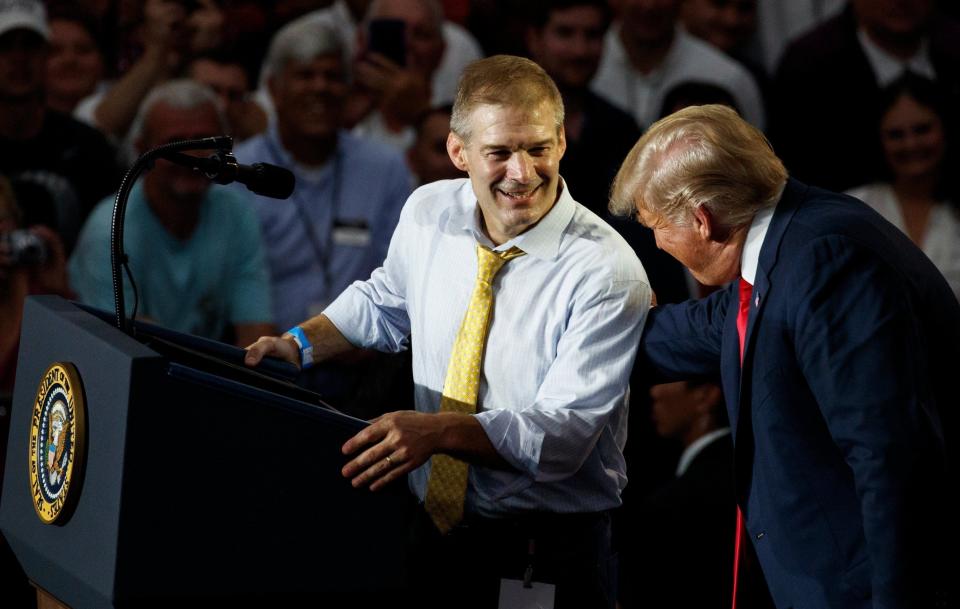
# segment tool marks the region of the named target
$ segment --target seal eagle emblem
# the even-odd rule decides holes
[[[57,361],[50,366],[42,376],[35,399],[31,423],[29,450],[30,482],[33,505],[41,521],[50,525],[66,519],[67,514],[78,496],[85,436],[85,406],[80,376],[74,365]]]

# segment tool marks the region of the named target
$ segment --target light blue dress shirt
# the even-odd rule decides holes
[[[508,472],[472,465],[465,510],[490,517],[531,511],[593,512],[617,507],[627,476],[622,452],[626,439],[628,383],[639,337],[652,296],[647,277],[634,252],[615,231],[564,191],[552,209],[535,227],[495,249],[504,250],[516,245],[528,254],[510,261],[494,279],[495,304],[484,357],[476,416],[498,452],[516,469]],[[452,347],[471,295],[477,271],[476,243],[493,246],[480,228],[477,201],[468,179],[435,182],[417,189],[406,203],[385,262],[367,281],[354,283],[324,312],[352,344],[393,352],[407,347],[412,336],[416,408],[424,412],[437,412]],[[429,473],[429,462],[409,475],[412,489],[423,500]]]
[[[383,261],[402,207],[413,186],[413,180],[400,154],[386,145],[361,139],[344,132],[340,132],[335,156],[322,167],[311,169],[298,165],[282,146],[275,125],[266,132],[242,143],[236,150],[236,158],[243,163],[267,162],[290,169],[295,175],[297,186],[287,201],[254,196],[269,265],[276,325],[284,330],[318,313],[355,280],[367,278]]]

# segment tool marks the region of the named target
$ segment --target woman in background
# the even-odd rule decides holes
[[[848,191],[853,196],[864,201],[910,237],[934,263],[945,277],[956,295],[960,298],[960,204],[956,194],[956,184],[950,181],[954,172],[950,169],[951,157],[947,142],[948,110],[940,98],[932,82],[908,72],[884,90],[881,108],[880,134],[890,181],[870,184]]]

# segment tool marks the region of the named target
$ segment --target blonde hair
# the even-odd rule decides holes
[[[613,183],[609,208],[614,215],[633,216],[640,208],[677,225],[688,223],[691,212],[701,206],[706,207],[722,226],[732,228],[748,224],[757,212],[775,204],[782,192],[788,174],[766,137],[729,107],[721,105],[704,105],[685,108],[654,123],[628,154]]]
[[[539,65],[529,59],[507,55],[495,55],[469,64],[461,75],[451,117],[451,130],[464,141],[470,138],[469,117],[478,105],[490,105],[534,109],[547,100],[553,105],[554,118],[558,132],[562,129],[564,118],[563,102],[555,83]]]

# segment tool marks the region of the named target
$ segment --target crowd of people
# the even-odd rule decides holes
[[[613,513],[613,522],[558,519],[535,529],[558,548],[545,568],[555,580],[582,577],[583,585],[557,606],[590,606],[599,595],[621,605],[721,607],[730,603],[738,504],[753,511],[746,523],[760,555],[747,558],[739,586],[754,606],[786,606],[802,586],[783,561],[814,561],[802,552],[771,555],[759,541],[768,531],[813,525],[774,514],[776,477],[797,475],[786,465],[733,478],[737,420],[728,421],[723,396],[738,387],[685,338],[685,325],[701,319],[704,343],[725,333],[708,309],[738,295],[721,287],[736,277],[712,271],[728,252],[717,245],[715,259],[676,243],[675,227],[702,226],[710,245],[776,201],[855,201],[840,195],[806,195],[795,180],[852,196],[879,213],[830,220],[871,226],[852,238],[900,247],[901,240],[873,238],[880,215],[924,253],[960,299],[960,203],[954,146],[960,102],[960,24],[953,4],[931,0],[252,0],[0,0],[0,440],[7,435],[24,297],[52,292],[109,311],[113,305],[108,243],[114,194],[137,155],[171,141],[229,134],[239,162],[279,164],[294,173],[297,188],[284,202],[217,185],[188,169],[159,160],[130,194],[124,245],[138,293],[127,292],[127,312],[171,328],[246,347],[264,336],[255,352],[281,355],[304,366],[301,381],[344,410],[378,422],[345,448],[352,457],[344,472],[359,485],[382,485],[406,474],[430,516],[416,526],[419,555],[467,554],[478,540],[453,548],[430,528],[441,521],[431,473],[445,448],[419,449],[403,435],[430,427],[408,410],[446,413],[448,402],[546,404],[527,412],[479,409],[480,428],[451,417],[466,448],[452,450],[471,463],[466,513],[488,516],[500,510]],[[744,218],[721,215],[679,220],[678,210],[631,199],[639,186],[667,178],[629,172],[660,120],[699,106],[723,106],[767,140],[783,163],[777,189]],[[509,329],[489,335],[486,380],[461,399],[449,399],[447,360],[465,308],[476,306],[461,268],[472,266],[475,244],[496,253],[496,320]],[[810,434],[827,455],[811,466],[838,480],[834,525],[857,503],[843,476],[882,477],[863,455],[836,458],[829,440]],[[817,413],[837,434],[857,428],[836,388],[811,384],[813,397],[837,406]],[[750,438],[756,452],[767,448],[785,420],[808,431],[819,423],[806,415],[770,423],[768,439]],[[807,263],[842,266],[843,248],[802,250]],[[785,363],[762,371],[781,390],[797,380]],[[885,441],[911,447],[926,435],[905,424]],[[919,269],[913,250],[889,251],[892,268]],[[531,217],[503,212],[502,196],[531,205]],[[313,344],[313,360],[302,359],[284,331],[301,327],[295,345]],[[479,574],[496,576],[483,549],[471,559]],[[641,340],[648,302],[708,304],[654,309]],[[728,128],[735,119],[707,112],[698,120]],[[826,586],[805,592],[831,601],[845,592]],[[944,312],[910,309],[932,324]],[[569,246],[570,235],[587,235],[590,245]],[[598,545],[591,535],[599,527],[613,532]],[[880,598],[903,599],[902,590],[883,589]],[[496,594],[478,586],[480,606]],[[477,521],[474,533],[501,535]],[[859,527],[884,526],[867,515]],[[832,318],[842,336],[856,333]],[[859,540],[838,540],[854,553]],[[717,345],[695,345],[713,356]],[[27,242],[41,254],[22,254]],[[796,289],[825,290],[816,282]]]

